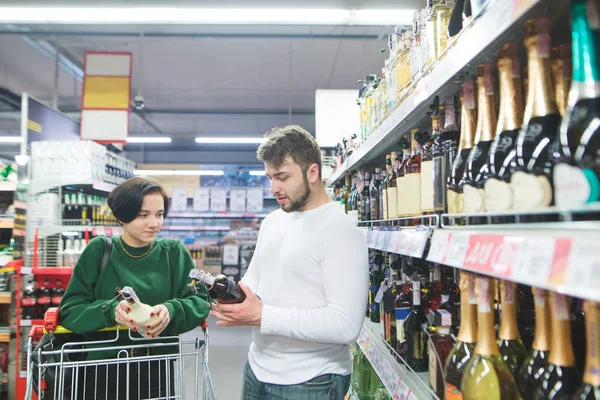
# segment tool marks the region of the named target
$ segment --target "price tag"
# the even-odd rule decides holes
[[[555,239],[551,237],[523,237],[517,252],[515,267],[513,274],[513,278],[518,281],[523,283],[527,283],[534,285],[548,282],[554,255],[555,243]]]
[[[372,247],[374,244],[373,238],[374,232],[372,229],[373,228],[368,228],[367,237],[367,246]]]
[[[430,247],[427,258],[428,261],[436,263],[443,263],[445,260],[449,245],[452,235],[451,233],[438,230],[435,230],[432,237]]]
[[[193,205],[193,210],[199,212],[204,212],[209,211],[209,205],[210,193],[209,189],[203,188],[198,188],[194,190]]]
[[[222,261],[223,265],[239,265],[239,251],[240,249],[238,245],[232,244],[227,244],[223,246],[223,259]]]
[[[397,392],[397,398],[401,400],[408,400],[410,394],[410,390],[405,382],[406,381],[401,381]]]
[[[501,235],[470,235],[467,253],[463,263],[465,267],[478,271],[497,274],[504,278],[510,277],[515,260],[517,249],[517,242]]]
[[[226,212],[226,189],[210,189],[210,210],[218,212]]]
[[[421,258],[423,255],[428,239],[429,239],[430,230],[431,229],[427,228],[422,230],[416,230],[413,234],[414,238],[413,245],[411,251],[411,256]]]
[[[260,188],[248,188],[247,191],[247,211],[255,213],[262,213],[264,208],[263,199],[263,190]]]
[[[418,400],[416,396],[413,392],[410,392],[408,398],[408,400]]]
[[[451,239],[449,244],[448,253],[446,258],[445,263],[451,266],[458,267],[462,267],[469,247],[470,235],[462,233],[454,233]]]
[[[232,188],[230,191],[230,212],[246,212],[246,189],[238,189]]]
[[[395,252],[396,251],[396,247],[400,236],[400,232],[399,230],[395,230],[390,232],[390,238],[387,251],[391,252]]]
[[[383,237],[381,245],[381,250],[386,251],[388,251],[390,240],[391,242],[391,231],[389,231],[389,228],[384,228],[384,230],[382,233]]]
[[[401,236],[402,237],[400,246],[399,253],[405,255],[409,255],[410,250],[412,246],[412,243],[414,239],[407,230],[403,230]]]
[[[600,285],[600,260],[598,257],[598,241],[580,238],[575,238],[572,244],[568,266],[566,281],[566,285],[584,288],[593,288],[597,289]]]
[[[188,188],[173,188],[172,191],[171,210],[178,212],[182,212],[187,210],[187,194]]]

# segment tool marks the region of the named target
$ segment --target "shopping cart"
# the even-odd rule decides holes
[[[104,329],[99,332],[115,331],[115,337],[107,340],[85,341],[76,341],[60,344],[60,335],[72,333],[57,324],[58,316],[58,308],[51,308],[46,314],[43,326],[33,325],[29,334],[27,357],[27,385],[25,400],[31,400],[37,394],[37,399],[69,400],[100,399],[137,400],[141,398],[148,399],[200,399],[200,392],[203,400],[212,400],[216,398],[208,363],[209,332],[205,321],[202,326],[202,335],[194,340],[184,340],[180,337],[161,337],[161,342],[151,343],[122,326]],[[116,356],[90,360],[86,357],[95,352],[108,352]],[[128,334],[133,344],[122,346],[116,345],[120,335]],[[35,347],[46,333],[44,339],[48,345]],[[151,386],[158,379],[159,384]]]

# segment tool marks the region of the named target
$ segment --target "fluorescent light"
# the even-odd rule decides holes
[[[0,136],[0,143],[21,143],[22,141],[22,137],[18,136]]]
[[[127,139],[126,139],[128,143],[171,143],[171,138],[169,137],[127,137]]]
[[[162,7],[7,7],[0,7],[0,23],[9,24],[164,24],[231,24],[300,25],[405,25],[412,23],[413,10],[391,9],[392,10],[320,9],[224,9]]]
[[[160,170],[146,170],[142,169],[140,170],[134,170],[134,175],[151,176],[171,176],[175,175],[180,176],[219,176],[224,175],[224,171],[220,170],[166,170],[168,169]]]
[[[259,171],[253,170],[255,171],[251,171],[248,173],[252,176],[264,176],[266,173],[266,171]]]
[[[232,137],[198,137],[195,139],[196,143],[209,144],[259,144],[263,142],[265,138],[248,138],[238,137],[240,138]]]

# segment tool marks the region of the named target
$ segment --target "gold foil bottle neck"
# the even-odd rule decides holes
[[[519,129],[522,125],[523,121],[523,107],[521,85],[521,67],[518,53],[519,47],[518,43],[514,42],[509,42],[502,45],[499,54],[498,66],[499,76],[500,98],[500,106],[496,134]]]
[[[543,289],[533,287],[532,292],[534,296],[535,308],[535,328],[534,339],[532,345],[533,349],[541,351],[549,351],[551,343],[551,318],[550,313],[549,292]]]
[[[596,387],[600,386],[600,304],[590,300],[586,300],[584,303],[584,308],[586,328],[586,341],[587,345],[586,352],[586,359],[584,375],[583,379],[585,383],[589,384]]]

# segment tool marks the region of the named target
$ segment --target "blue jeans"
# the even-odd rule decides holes
[[[349,389],[350,383],[350,375],[345,376],[333,374],[327,374],[316,377],[309,381],[300,384],[290,385],[281,385],[264,383],[259,381],[254,374],[249,364],[247,362],[244,370],[244,374],[241,398],[243,400],[343,400]]]

